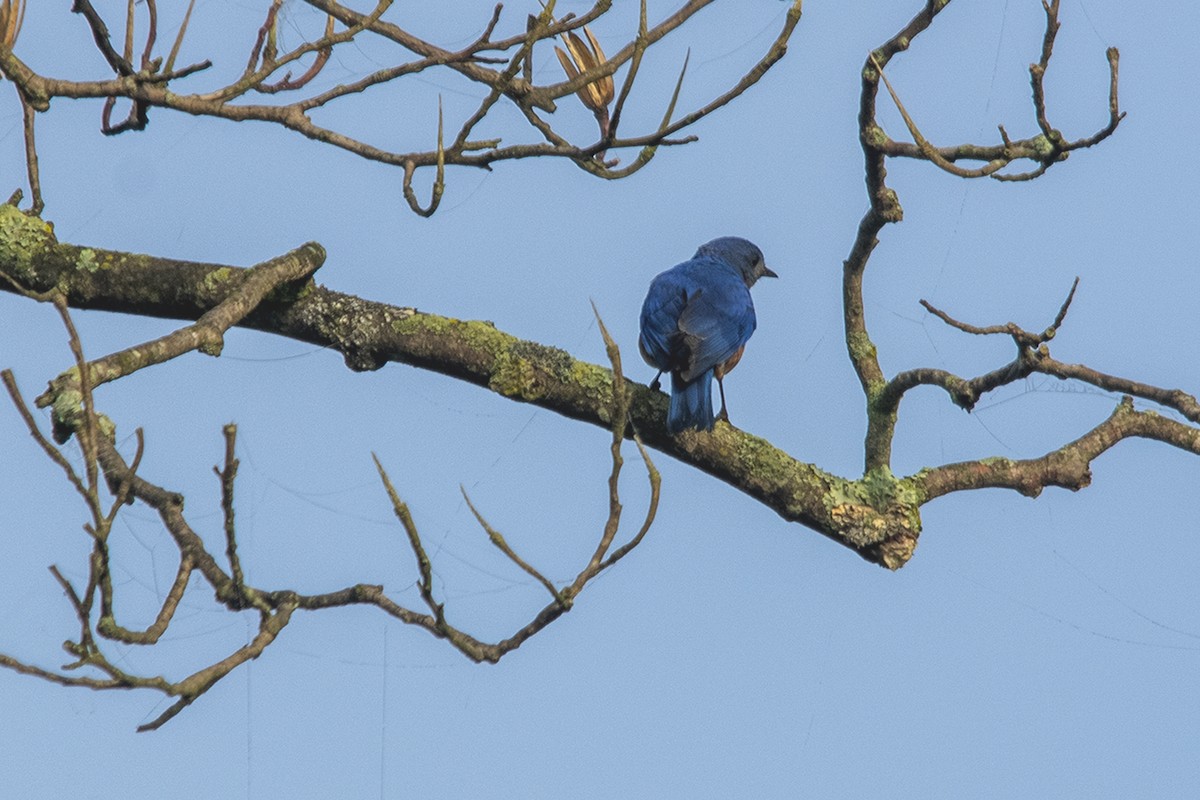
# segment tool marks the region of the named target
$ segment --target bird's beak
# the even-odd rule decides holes
[[[778,274],[769,268],[764,265],[762,275],[764,277],[779,278]]]

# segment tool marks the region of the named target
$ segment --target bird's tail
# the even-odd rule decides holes
[[[714,414],[711,388],[714,372],[710,369],[688,382],[683,381],[678,373],[672,373],[671,395],[667,423],[668,432],[675,434],[687,429],[712,430],[714,426]]]

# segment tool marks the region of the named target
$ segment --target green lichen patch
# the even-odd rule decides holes
[[[506,351],[497,356],[493,372],[489,384],[489,388],[506,397],[531,401],[539,399],[545,393],[538,380],[538,372],[530,361]]]
[[[749,476],[754,481],[766,486],[783,485],[794,479],[798,464],[793,458],[764,439],[737,430],[723,422],[718,422],[713,434],[722,459],[736,465],[736,471]]]
[[[919,506],[923,499],[922,495],[913,482],[896,478],[887,466],[870,471],[858,482],[864,489],[869,503],[876,508],[883,508],[896,504],[904,506]]]
[[[569,369],[563,377],[564,382],[569,383],[578,390],[582,390],[592,402],[603,422],[611,423],[613,376],[611,370],[591,363],[570,359]]]
[[[34,283],[36,276],[34,269],[35,259],[55,243],[52,226],[39,218],[26,215],[13,205],[0,205],[0,268],[11,277],[23,283],[30,284]]]
[[[415,336],[448,337],[471,349],[478,349],[497,356],[502,350],[519,341],[515,337],[497,330],[494,326],[487,322],[463,320],[426,313],[415,313],[390,322],[393,332],[403,336]]]
[[[468,356],[467,360],[475,362],[479,372],[486,377],[490,389],[506,397],[526,401],[535,401],[544,397],[557,385],[578,382],[585,377],[588,385],[611,392],[611,375],[597,367],[593,373],[561,349],[519,339],[496,329],[491,322],[461,320],[432,314],[414,313],[388,322],[394,334],[414,339],[405,346],[418,352],[423,349],[421,342],[428,341],[430,350],[452,348]]]
[[[233,279],[242,270],[236,270],[229,267],[221,267],[211,271],[205,275],[203,282],[205,290],[211,292],[215,291],[221,287],[221,285]]]
[[[560,349],[506,336],[489,327],[492,337],[505,336],[509,343],[497,353],[489,384],[490,388],[507,397],[531,401],[544,397],[553,384],[559,384],[569,381],[574,373],[575,360],[567,353]]]
[[[874,546],[898,537],[915,539],[921,529],[919,509],[924,497],[912,479],[897,479],[886,466],[872,471],[857,481],[835,479],[824,497],[826,509],[837,532],[857,548]]]
[[[999,466],[1006,467],[1012,465],[1012,460],[1006,457],[996,456],[979,459],[979,463],[986,466]]]
[[[878,149],[883,147],[889,143],[890,138],[880,126],[872,124],[863,131],[863,137],[867,144]]]
[[[52,413],[55,420],[68,420],[77,415],[83,410],[83,394],[77,389],[64,389],[57,392],[53,398]]]
[[[883,219],[889,222],[899,222],[903,220],[903,210],[898,197],[894,189],[888,187],[882,194],[878,196],[879,206],[879,212]]]
[[[1040,157],[1045,158],[1051,156],[1055,151],[1055,146],[1045,134],[1040,134],[1032,139],[1030,142],[1034,150]]]
[[[89,248],[80,249],[76,262],[76,267],[81,270],[91,273],[95,272],[100,268],[100,264],[97,260],[95,251]]]
[[[847,339],[848,349],[852,358],[856,361],[876,358],[877,352],[876,347],[865,332],[858,331],[847,334]]]
[[[575,360],[565,351],[558,348],[524,340],[517,340],[509,347],[509,352],[513,357],[523,359],[536,363],[540,370],[560,381],[568,379],[572,373],[572,366]]]
[[[602,392],[609,402],[611,398],[612,375],[611,370],[591,363],[571,359],[569,369],[564,378],[574,385],[582,388],[589,394],[598,395]]]

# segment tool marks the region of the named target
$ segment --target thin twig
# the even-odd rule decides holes
[[[236,591],[242,601],[264,612],[269,612],[270,608],[258,593],[247,589],[239,556],[237,551],[234,494],[235,485],[239,462],[235,455],[236,447],[237,425],[230,423],[222,427],[225,443],[224,468],[220,469],[214,466],[213,471],[221,481],[221,502],[226,543],[226,555],[230,565],[231,577]]]
[[[945,171],[956,176],[966,178],[986,177],[1007,166],[1011,159],[1005,158],[998,158],[979,168],[970,170],[959,167],[951,161],[941,156],[938,150],[924,137],[892,86],[878,61],[872,53],[870,58],[905,123],[917,146],[929,161]]]
[[[492,39],[500,19],[500,7],[492,9],[481,36],[460,51],[446,50],[380,18],[392,0],[380,0],[370,13],[359,13],[333,0],[303,0],[345,26],[345,30],[305,43],[285,54],[278,53],[276,40],[281,0],[271,1],[241,77],[223,88],[189,95],[167,87],[172,80],[208,67],[206,60],[176,73],[174,66],[191,14],[186,11],[163,69],[150,57],[158,25],[157,5],[148,6],[151,19],[141,71],[134,71],[132,50],[124,57],[113,48],[107,27],[88,0],[76,0],[74,10],[86,17],[95,40],[117,77],[111,80],[78,82],[45,78],[33,72],[11,52],[0,53],[0,70],[19,85],[35,109],[44,110],[54,96],[105,98],[100,128],[107,136],[146,128],[152,106],[236,121],[255,120],[273,123],[371,160],[402,168],[405,200],[416,213],[427,215],[437,210],[448,164],[488,169],[497,162],[538,157],[566,158],[599,178],[618,179],[634,174],[648,163],[656,148],[691,143],[696,137],[678,132],[732,101],[760,79],[779,60],[800,17],[802,0],[792,0],[781,29],[762,57],[733,86],[704,105],[675,120],[677,96],[661,129],[618,139],[607,103],[593,110],[601,124],[600,138],[589,144],[577,144],[551,130],[540,114],[554,111],[556,100],[567,94],[610,84],[616,71],[630,64],[619,107],[626,109],[633,76],[646,50],[689,21],[714,0],[679,0],[676,9],[652,27],[640,20],[638,35],[609,58],[594,58],[595,63],[564,82],[537,87],[522,71],[529,68],[535,43],[561,37],[582,43],[589,34],[587,26],[609,10],[611,3],[599,2],[585,13],[554,20],[546,9],[534,25],[519,35]],[[452,145],[441,141],[433,150],[408,152],[386,149],[315,123],[304,113],[338,98],[429,69],[450,69],[487,88],[487,99],[462,124]],[[277,92],[302,89],[323,68],[335,46],[366,30],[405,51],[404,62],[385,67],[351,84],[340,85],[284,105],[231,103],[248,92]],[[501,146],[498,139],[467,140],[473,128],[503,99],[512,104],[527,120],[540,141]],[[415,171],[435,169],[434,198],[424,206],[412,194]],[[313,52],[316,59],[300,77],[268,82],[275,69]],[[627,166],[617,170],[618,159],[605,160],[610,152],[635,147],[639,155]],[[116,117],[117,98],[132,104],[123,120]],[[505,61],[489,53],[511,53],[504,69],[487,66]],[[127,40],[134,27],[127,12]]]
[[[196,0],[189,0],[189,3],[162,71],[168,74],[172,72],[180,49],[190,22],[191,16]]]
[[[661,493],[661,476],[640,437],[635,434],[633,438],[646,467],[651,492],[645,517],[641,526],[636,534],[625,544],[615,549],[600,566],[601,571],[614,565],[640,544],[655,521]]]
[[[948,325],[966,333],[977,335],[1005,334],[1011,336],[1019,348],[1034,348],[1053,339],[1064,320],[1075,295],[1080,279],[1076,277],[1068,294],[1050,326],[1040,333],[1029,332],[1012,322],[988,326],[976,326],[956,319],[923,299],[919,301],[921,305]]]
[[[272,84],[262,83],[255,87],[257,91],[270,94],[301,89],[317,76],[325,66],[332,54],[333,44],[327,44],[317,50],[317,56],[307,70],[298,78],[292,79],[291,72],[287,72],[281,80]],[[333,36],[334,18],[329,15],[324,36],[326,41],[330,40]]]
[[[40,216],[44,208],[44,203],[41,189],[39,168],[35,137],[36,111],[27,101],[23,94],[18,91],[23,114],[24,138],[27,173],[31,194],[31,202],[30,213],[35,216]]]
[[[135,0],[127,0],[125,36],[124,41],[123,58],[126,63],[132,64],[133,60],[133,46],[135,19]]]
[[[42,433],[29,407],[23,399],[11,370],[5,369],[0,372],[0,377],[15,407],[31,436],[47,456],[63,470],[68,480],[80,496],[86,500],[88,491],[71,464],[62,454]]]
[[[197,322],[152,341],[140,344],[91,362],[87,367],[92,386],[99,386],[147,367],[166,362],[187,352],[198,350],[209,355],[219,355],[224,346],[224,333],[260,306],[272,292],[287,284],[305,281],[324,263],[325,251],[318,245],[311,243],[254,266],[237,277],[234,290],[217,305],[203,314]],[[74,374],[67,372],[52,381],[49,389],[38,398],[38,407],[48,407],[60,395],[79,383]]]
[[[428,206],[421,206],[412,186],[412,181],[416,167],[416,163],[411,161],[405,165],[403,180],[403,194],[411,209],[420,216],[428,218],[437,210],[445,188],[445,170],[446,152],[444,146],[444,126],[442,102],[439,94],[438,107],[437,145],[436,150],[437,157],[435,178],[431,192],[431,198]]]
[[[591,305],[606,351],[612,370],[611,430],[612,436],[610,447],[611,468],[608,481],[609,497],[609,513],[599,542],[588,564],[576,579],[572,587],[576,593],[596,574],[619,528],[622,510],[619,493],[619,479],[623,464],[622,447],[628,422],[629,404],[629,393],[624,379],[619,348],[606,327],[594,301]]]
[[[157,36],[157,15],[156,0],[145,0],[148,13],[148,30],[140,61],[141,70],[150,71],[152,62],[151,56]]]
[[[509,546],[501,533],[491,526],[474,505],[464,487],[460,485],[460,490],[467,505],[479,524],[487,534],[491,543],[495,546],[518,567],[542,584],[556,601],[565,607],[569,607],[570,601],[543,575],[523,559]]]
[[[395,515],[406,532],[410,546],[416,556],[420,577],[418,581],[419,593],[440,624],[444,624],[444,607],[434,599],[432,592],[432,572],[431,563],[422,543],[417,528],[407,505],[401,500],[377,455],[372,452],[372,457],[391,503]]]

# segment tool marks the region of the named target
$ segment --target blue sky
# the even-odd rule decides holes
[[[529,798],[923,797],[1189,797],[1200,791],[1200,602],[1192,569],[1200,555],[1200,462],[1159,444],[1126,441],[1093,465],[1093,486],[1077,494],[1051,489],[1035,501],[999,490],[946,497],[924,508],[921,544],[908,567],[889,574],[665,455],[659,520],[641,547],[586,591],[573,611],[496,666],[475,666],[432,637],[362,608],[298,615],[272,648],[156,733],[133,733],[166,707],[155,694],[75,691],[0,672],[0,771],[12,797],[402,796]],[[106,139],[97,132],[101,103],[57,101],[38,126],[46,213],[65,242],[246,266],[315,239],[330,252],[317,280],[334,289],[496,326],[598,363],[605,357],[588,301],[595,301],[636,379],[653,377],[636,357],[637,315],[649,279],[716,235],[742,235],[758,243],[782,279],[755,287],[759,329],[726,388],[735,423],[801,458],[848,477],[859,473],[865,413],[841,334],[840,271],[866,203],[855,118],[862,58],[916,13],[921,3],[809,2],[785,60],[744,97],[696,127],[699,143],[667,150],[629,181],[602,183],[565,163],[501,163],[491,174],[451,169],[441,211],[426,221],[406,210],[399,173],[269,128],[155,113],[147,132]],[[219,551],[221,424],[240,424],[239,532],[246,577],[258,586],[320,591],[360,581],[383,583],[397,600],[416,606],[415,565],[370,462],[375,451],[411,508],[434,558],[435,589],[455,624],[483,638],[504,637],[542,607],[544,591],[494,551],[461,500],[459,484],[511,544],[552,578],[567,581],[590,554],[605,519],[608,434],[445,377],[398,365],[355,375],[332,352],[234,330],[220,360],[194,354],[104,388],[97,401],[125,436],[145,427],[144,476],[185,494],[191,521]],[[1074,138],[1105,124],[1108,45],[1121,47],[1121,104],[1129,115],[1113,138],[1028,184],[968,183],[912,161],[888,167],[907,218],[884,230],[867,275],[867,318],[886,372],[927,364],[974,376],[1008,361],[1012,344],[953,332],[920,309],[921,297],[970,322],[1048,325],[1077,274],[1081,288],[1052,350],[1060,359],[1196,393],[1197,163],[1189,135],[1200,121],[1193,54],[1200,21],[1196,5],[1063,0],[1061,33],[1047,81],[1052,122]],[[887,72],[926,136],[939,145],[1033,133],[1027,68],[1040,48],[1043,14],[1035,0],[953,4]],[[0,652],[55,666],[77,624],[47,565],[78,579],[86,567],[85,511],[9,410],[0,410]],[[961,458],[1038,455],[1077,436],[1111,413],[1116,396],[1035,378],[989,396],[968,416],[935,390],[915,391],[903,405],[893,467],[898,474]],[[687,47],[692,59],[680,103],[693,105],[756,59],[782,22],[783,2],[716,3],[650,55],[631,119],[657,120]],[[114,649],[124,667],[180,677],[244,643],[255,621],[220,610],[197,584],[159,647]],[[451,119],[480,96],[476,88],[440,75],[342,111],[345,127],[398,145],[431,146],[439,94]],[[145,507],[132,507],[115,533],[119,614],[130,626],[147,624],[176,568],[175,550]],[[70,360],[54,310],[1,294],[0,361],[32,396]],[[43,73],[80,78],[105,75],[82,23],[65,1],[31,3],[16,53]],[[266,3],[199,0],[188,59],[217,54],[235,72]],[[86,351],[96,356],[170,331],[172,322],[78,313]],[[23,184],[19,109],[9,90],[0,93],[0,188]],[[631,526],[646,504],[645,476],[631,447],[621,489]],[[363,74],[381,55],[364,44],[330,63],[332,81]],[[607,43],[633,30],[637,6],[621,2],[594,30]],[[392,18],[430,32],[445,24],[434,11],[397,4]],[[463,24],[439,39],[451,45],[478,30],[488,4],[472,4]],[[559,112],[564,128],[587,132],[591,115],[569,99]],[[906,140],[898,114],[881,100],[888,133]],[[317,15],[293,8],[287,25],[319,27]],[[513,25],[534,6],[509,5]],[[538,70],[559,69],[546,51]]]

